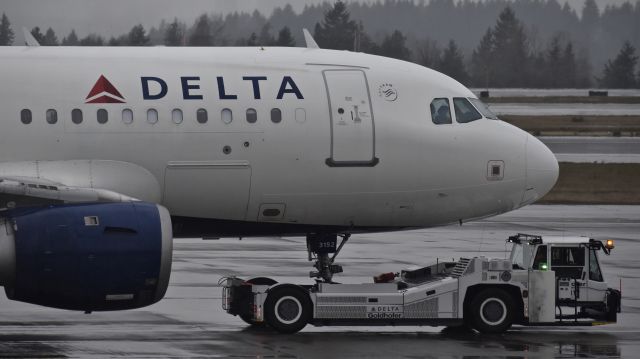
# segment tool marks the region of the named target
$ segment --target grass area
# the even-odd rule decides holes
[[[571,204],[640,204],[640,163],[618,164],[590,163],[560,163],[559,179],[552,191],[539,201],[540,203]]]
[[[526,116],[502,115],[501,119],[535,135],[549,136],[554,135],[587,135],[591,136],[595,135],[610,136],[640,136],[640,116],[573,116],[569,115],[561,116]]]
[[[640,104],[640,96],[613,96],[609,97],[589,96],[535,96],[523,97],[494,97],[482,98],[481,100],[487,103],[510,103],[533,104],[543,103],[550,104],[572,104],[576,103],[591,104]]]

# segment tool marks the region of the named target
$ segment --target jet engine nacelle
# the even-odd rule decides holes
[[[170,215],[164,207],[144,202],[126,202],[51,206],[47,207],[17,209],[0,214],[0,285],[4,286],[9,299],[61,309],[89,311],[99,311],[133,309],[149,305],[161,300],[167,289],[171,270],[172,250],[172,231]]]

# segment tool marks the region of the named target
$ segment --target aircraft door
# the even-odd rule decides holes
[[[332,167],[371,167],[377,164],[378,160],[375,156],[375,128],[373,112],[366,74],[361,70],[325,70],[323,74],[328,93],[331,127],[331,157],[325,162]]]

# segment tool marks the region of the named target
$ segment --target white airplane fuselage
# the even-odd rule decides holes
[[[78,182],[73,168],[103,173],[99,179],[93,172],[85,179],[90,185],[166,206],[177,224],[198,224],[194,230],[177,230],[176,235],[243,235],[255,233],[303,233],[309,228],[332,228],[349,231],[428,227],[496,215],[527,205],[547,193],[556,181],[559,167],[552,153],[534,137],[502,121],[485,119],[459,124],[452,110],[452,124],[434,124],[429,106],[434,98],[476,98],[472,92],[451,78],[415,64],[352,52],[293,48],[0,48],[0,175],[39,175],[57,183]],[[88,96],[101,75],[117,89],[116,93],[104,83]],[[215,223],[238,223],[237,230],[216,230]],[[31,112],[31,123],[22,124],[21,115],[25,109]],[[98,110],[106,110],[107,123],[98,123]],[[73,110],[81,110],[82,123],[74,123]],[[58,121],[48,121],[47,110],[55,110]],[[266,230],[249,230],[264,223]],[[490,172],[497,163],[500,172]]]

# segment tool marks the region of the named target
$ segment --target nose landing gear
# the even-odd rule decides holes
[[[350,234],[316,233],[308,234],[306,238],[307,242],[307,248],[309,261],[315,261],[314,266],[317,270],[309,272],[310,278],[316,278],[317,281],[323,281],[327,283],[332,283],[332,277],[335,274],[344,272],[342,266],[334,264],[335,259],[350,237]],[[338,246],[337,240],[338,236],[342,238]]]

